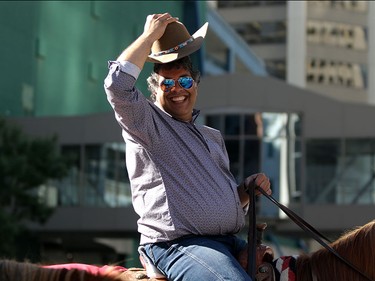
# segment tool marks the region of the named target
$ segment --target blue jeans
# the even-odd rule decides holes
[[[145,245],[145,249],[147,254],[160,271],[164,273],[170,281],[180,280],[187,281],[212,281],[219,280],[242,281],[251,281],[250,277],[237,261],[236,257],[239,251],[243,249],[246,245],[245,241],[240,239],[235,236],[227,235],[229,236],[191,236],[168,242],[163,242]]]

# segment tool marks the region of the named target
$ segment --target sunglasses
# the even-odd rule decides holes
[[[178,77],[177,81],[180,86],[184,89],[190,89],[192,86],[194,81],[192,77],[188,76],[183,76],[179,78]],[[161,82],[160,87],[164,92],[169,92],[171,89],[172,88],[176,86],[176,81],[173,79],[166,79]]]

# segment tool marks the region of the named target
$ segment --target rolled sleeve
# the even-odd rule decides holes
[[[128,61],[110,61],[109,60],[108,65],[109,68],[114,67],[119,67],[120,71],[128,74],[132,76],[137,80],[141,71],[141,70],[139,67],[132,63]]]

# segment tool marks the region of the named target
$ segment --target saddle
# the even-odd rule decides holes
[[[263,236],[264,231],[267,226],[267,223],[260,223],[256,225],[257,240],[256,251],[256,270],[255,277],[256,281],[275,281],[275,274],[273,266],[271,264],[274,258],[274,254],[273,250],[268,245],[262,244]],[[144,269],[133,269],[133,272],[129,272],[129,274],[137,275],[139,278],[128,280],[146,280],[153,281],[160,280],[167,281],[166,277],[154,266],[145,253],[143,248],[141,246],[138,250],[140,254],[139,258]],[[248,247],[237,255],[237,259],[243,268],[247,271],[248,255]]]
[[[274,259],[274,253],[272,249],[268,246],[262,243],[264,230],[266,229],[267,225],[266,223],[257,223],[256,226],[256,264],[255,281],[275,281],[275,274],[274,269],[271,263]],[[248,269],[248,249],[243,250],[237,258],[242,267],[246,270]]]
[[[166,281],[168,280],[164,277],[165,278],[150,278],[147,274],[146,270],[143,268],[128,268],[125,272],[121,273],[121,277],[120,279],[124,281]]]
[[[267,226],[267,223],[261,223],[256,225],[257,235],[256,259],[256,268],[255,277],[256,281],[276,281],[274,269],[271,263],[274,259],[274,254],[273,250],[269,246],[262,244],[263,236],[264,231]]]

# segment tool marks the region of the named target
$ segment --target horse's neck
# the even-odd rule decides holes
[[[298,256],[295,263],[296,281],[317,281],[313,279],[313,273],[311,269],[311,255],[305,254],[303,254]]]
[[[281,256],[273,261],[272,264],[273,267],[275,272],[275,277],[276,281],[297,281],[296,276],[296,263],[298,256]]]

